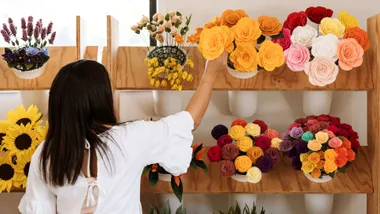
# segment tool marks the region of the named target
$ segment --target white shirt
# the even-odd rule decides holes
[[[114,166],[113,174],[109,174],[108,166],[106,160],[98,159],[98,175],[97,179],[99,183],[100,196],[95,214],[141,214],[142,210],[140,200],[140,185],[141,175],[144,167],[150,164],[158,163],[169,172],[176,176],[187,172],[192,156],[192,150],[191,146],[193,139],[192,131],[194,127],[194,120],[188,112],[181,112],[179,113],[154,122],[139,121],[116,126],[109,130],[110,134],[116,143],[109,141],[108,145],[113,158],[110,165]],[[84,176],[79,176],[77,182],[73,185],[68,185],[56,188],[48,185],[43,181],[40,169],[39,159],[43,144],[37,148],[32,158],[28,176],[28,181],[26,192],[21,201],[19,207],[20,212],[24,214],[79,214],[87,192],[88,184]]]

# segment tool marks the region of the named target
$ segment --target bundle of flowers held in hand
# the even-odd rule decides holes
[[[184,81],[192,82],[194,76],[184,69],[187,64],[190,68],[194,68],[194,64],[192,60],[187,58],[190,47],[186,51],[184,46],[186,35],[189,30],[189,25],[192,17],[184,17],[179,11],[171,11],[165,15],[160,13],[155,13],[151,21],[148,17],[144,16],[137,25],[132,26],[131,28],[136,34],[140,34],[142,30],[147,30],[151,38],[155,39],[159,44],[148,52],[145,63],[148,67],[148,76],[151,85],[157,87],[165,87],[170,86],[172,90],[182,91]]]
[[[217,146],[211,147],[208,152],[208,157],[211,162],[220,162],[221,166],[221,175],[230,177],[236,174],[241,175],[246,175],[247,181],[251,183],[258,183],[261,179],[263,173],[267,173],[272,169],[274,164],[280,161],[280,153],[279,149],[281,140],[278,133],[274,129],[269,129],[265,122],[260,120],[256,120],[251,123],[238,119],[231,124],[230,130],[223,125],[218,125],[213,128],[212,133],[213,138],[217,140]]]
[[[210,22],[204,25],[203,29],[198,28],[197,33],[192,36],[199,40],[198,49],[207,60],[212,60],[222,55],[225,50],[229,53],[229,57],[228,66],[233,69],[240,72],[253,72],[259,69],[264,69],[267,71],[273,71],[275,68],[283,65],[285,61],[283,50],[281,46],[271,40],[266,40],[266,38],[279,39],[285,36],[282,31],[283,27],[279,20],[275,17],[261,16],[256,20],[250,18],[244,10],[225,10],[220,18],[216,17]]]
[[[33,17],[29,16],[27,20],[24,18],[21,19],[21,28],[20,32],[11,18],[8,19],[8,24],[4,23],[1,31],[4,41],[8,43],[15,48],[5,48],[5,52],[2,56],[7,63],[10,68],[14,68],[22,72],[34,70],[39,68],[43,66],[49,59],[49,53],[47,48],[49,44],[53,44],[57,33],[52,31],[53,25],[51,21],[46,28],[40,18],[34,25],[33,21]]]
[[[49,125],[42,126],[41,113],[39,113],[36,106],[31,106],[26,110],[23,106],[19,106],[14,110],[10,110],[7,115],[7,120],[0,121],[0,193],[5,190],[9,192],[13,186],[20,188],[26,188],[29,168],[33,153],[41,142],[45,139]]]
[[[334,82],[339,72],[339,67],[343,70],[348,71],[360,66],[363,62],[363,58],[364,52],[368,50],[370,46],[368,38],[367,32],[360,28],[358,21],[355,17],[344,11],[340,12],[337,18],[332,18],[333,14],[332,10],[320,6],[318,7],[310,7],[303,11],[291,13],[284,23],[284,32],[286,30],[287,40],[282,42],[288,44],[284,47],[287,66],[293,71],[305,71],[309,78],[309,82],[313,85],[318,86],[325,86]],[[308,20],[318,25],[320,27],[317,29],[308,24]]]
[[[283,137],[284,139],[280,144],[281,151],[287,153],[290,158],[292,158],[292,164],[295,169],[300,170],[307,174],[311,174],[312,178],[320,178],[324,175],[334,176],[337,171],[345,172],[347,168],[355,158],[360,145],[358,138],[358,133],[353,130],[351,125],[347,124],[341,122],[339,117],[335,117],[328,115],[321,115],[317,116],[310,116],[298,119],[289,126]]]

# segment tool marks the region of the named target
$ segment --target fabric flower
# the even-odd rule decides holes
[[[215,28],[208,29],[204,29],[202,32],[200,36],[200,40],[199,42],[198,49],[207,60],[212,60],[217,58],[222,55],[225,50],[225,40],[227,40],[223,38],[224,33],[223,29],[218,27],[213,27]]]
[[[257,183],[261,180],[262,176],[262,174],[261,170],[257,167],[253,167],[251,168],[247,171],[246,178],[247,176],[247,181],[250,183]]]
[[[308,148],[312,151],[317,151],[321,150],[322,146],[322,145],[319,141],[315,140],[310,140],[308,143]]]
[[[271,147],[275,148],[280,150],[280,144],[282,141],[282,139],[278,138],[273,138],[271,141]]]
[[[261,127],[259,125],[252,123],[250,123],[245,126],[245,131],[250,135],[254,137],[256,137],[260,135],[261,131]]]
[[[230,143],[232,144],[227,144],[223,147],[221,152],[222,154],[222,158],[225,160],[233,160],[239,155],[239,151],[238,147],[234,144]]]
[[[297,150],[294,145],[296,144],[294,143],[293,142],[293,147],[288,153],[287,151],[287,156],[290,158],[295,158],[299,156],[299,154]]]
[[[271,140],[275,138],[279,138],[279,133],[276,131],[272,129],[267,129],[264,133],[264,135],[268,136]]]
[[[324,164],[324,169],[327,174],[330,174],[336,171],[338,167],[337,166],[335,162],[330,160],[326,160]]]
[[[245,136],[245,128],[241,127],[243,126],[237,125],[235,126],[234,126],[230,129],[229,134],[233,140],[239,140]]]
[[[275,148],[269,148],[265,151],[265,155],[270,157],[272,160],[273,164],[274,164],[280,161],[281,155],[279,150]]]
[[[213,146],[215,147],[211,147],[208,151],[207,153],[208,159],[212,162],[220,162],[218,161],[222,160],[222,151],[221,147],[217,146]]]
[[[228,128],[225,126],[220,124],[216,126],[212,129],[211,134],[214,139],[217,140],[222,136],[226,134],[228,134]]]
[[[347,157],[345,156],[341,156],[339,154],[335,160],[336,165],[340,168],[344,167],[347,163],[348,161]]]
[[[268,173],[273,167],[273,162],[271,157],[264,155],[257,159],[256,164],[256,165],[262,172],[263,173]]]
[[[338,15],[338,18],[341,23],[347,28],[352,28],[357,27],[359,26],[359,22],[358,21],[355,17],[350,15],[349,13],[345,11],[341,11]]]
[[[281,32],[282,28],[282,25],[279,20],[275,17],[263,16],[261,16],[257,18],[263,35],[266,36],[273,36],[277,35]]]
[[[283,65],[285,61],[285,59],[282,47],[278,44],[274,43],[273,42],[269,40],[265,40],[260,46],[258,58],[260,67],[264,68],[267,71],[272,71],[277,67],[279,67]]]
[[[301,26],[305,26],[307,22],[307,17],[305,13],[306,12],[300,11],[302,12],[294,12],[288,15],[288,16],[286,20],[284,23],[283,27],[287,28],[292,32],[296,27]]]
[[[280,145],[280,150],[284,152],[289,152],[293,147],[293,142],[289,140],[285,140],[281,142]]]
[[[291,36],[291,40],[293,44],[297,44],[302,45],[308,48],[312,46],[312,43],[315,38],[317,38],[318,34],[317,30],[309,25],[304,25],[306,26],[299,26],[294,29],[292,34]]]
[[[217,145],[222,148],[227,144],[231,144],[232,142],[232,138],[227,134],[223,135],[217,140]]]
[[[244,17],[248,17],[248,15],[242,10],[227,10],[223,12],[221,17],[220,20],[222,25],[227,25],[225,26],[231,27],[237,24],[240,19]]]
[[[311,153],[308,157],[308,161],[309,161],[315,164],[318,164],[320,160],[320,155],[316,152]]]
[[[256,120],[251,123],[256,124],[260,126],[260,134],[263,134],[268,128],[267,124],[263,121],[261,120]]]
[[[264,151],[266,151],[271,145],[271,141],[269,137],[265,136],[260,136],[256,138],[255,139],[255,145],[259,147]]]
[[[310,156],[306,153],[302,154],[300,154],[300,160],[302,163],[308,161],[308,156]]]
[[[241,19],[240,19],[234,27],[233,30],[236,46],[251,46],[256,45],[257,40],[261,35],[260,25],[259,25],[258,21],[250,19],[249,17],[245,17]]]
[[[239,150],[243,152],[247,152],[249,148],[251,148],[253,146],[253,142],[251,138],[246,136],[245,136],[241,138],[236,142],[236,146],[240,149]]]
[[[337,156],[341,156],[346,157],[348,154],[348,150],[346,148],[342,147],[337,147],[336,149],[335,147],[335,151],[337,155]]]
[[[222,160],[221,163],[220,171],[222,176],[230,177],[234,175],[236,171],[235,165],[234,162],[233,162],[229,160]]]
[[[347,29],[344,35],[344,39],[353,38],[359,43],[364,50],[365,51],[367,51],[370,47],[370,40],[368,39],[368,35],[366,31],[358,27],[355,27]]]
[[[313,168],[315,169],[311,172],[311,176],[314,178],[320,178],[321,176],[321,170],[318,168]]]
[[[338,38],[342,38],[346,29],[344,25],[338,19],[334,18],[323,18],[321,22],[319,28],[319,30],[322,35],[333,34],[337,36]]]
[[[310,54],[309,50],[305,46],[297,44],[292,44],[288,49],[284,51],[284,54],[286,59],[286,63],[290,70],[291,69],[293,71],[303,71],[306,63],[309,62],[310,58]]]
[[[251,147],[247,152],[247,155],[251,160],[253,163],[256,163],[257,159],[262,156],[264,155],[264,154],[263,150],[260,147],[255,146]]]
[[[343,144],[341,145],[347,149],[351,149],[351,141],[350,141],[346,138],[344,136],[343,140]]]
[[[316,165],[313,163],[309,161],[304,162],[302,163],[302,167],[301,170],[305,173],[309,174],[315,169]]]
[[[298,153],[304,153],[308,152],[307,143],[301,140],[295,140],[293,144],[294,147]]]
[[[336,137],[334,133],[326,129],[325,129],[321,131],[327,133],[328,137],[331,138]]]
[[[293,127],[301,127],[301,124],[295,122],[291,124],[288,126],[288,129],[289,131],[292,130]]]
[[[239,125],[243,127],[244,127],[248,124],[247,123],[245,120],[239,119],[237,119],[233,121],[231,125],[231,127],[236,126],[234,125]]]
[[[339,129],[337,133],[335,134],[339,136],[348,137],[349,135],[349,134],[346,130],[342,129]]]
[[[337,49],[339,40],[337,36],[333,34],[326,34],[328,35],[320,36],[313,40],[311,52],[314,57],[325,57],[330,58],[335,61],[337,58]]]
[[[247,156],[243,155],[244,156],[240,156],[236,158],[235,163],[235,168],[241,173],[245,173],[252,167],[252,163],[251,159]]]
[[[293,138],[297,138],[297,139],[302,137],[303,131],[304,130],[300,127],[293,127],[290,131],[290,136]]]
[[[363,63],[363,59],[364,51],[362,47],[356,40],[352,38],[347,38],[349,39],[344,39],[340,41],[339,40],[337,53],[339,60],[339,66],[344,70],[348,71],[356,67],[358,67]]]
[[[323,18],[329,17],[332,17],[333,13],[334,12],[330,9],[320,6],[316,7],[311,7],[307,8],[305,12],[308,18],[313,22],[317,24],[321,24],[320,23]]]
[[[242,72],[252,72],[256,70],[257,70],[258,64],[258,56],[259,56],[256,50],[253,46],[247,46],[249,45],[245,46],[237,46],[231,53],[229,57],[230,61],[233,63],[235,70]]]
[[[314,135],[309,131],[305,132],[302,134],[302,140],[306,142],[310,141],[310,140],[314,139]]]
[[[333,125],[329,125],[328,130],[335,134],[336,133],[337,133],[339,129],[335,126]]]
[[[324,57],[316,57],[311,61],[305,64],[305,68],[304,70],[306,74],[307,74],[309,78],[309,82],[313,85],[322,87],[330,84],[334,82],[339,72],[339,68],[338,67],[334,62],[334,61],[328,58]]]
[[[315,138],[316,136],[316,140],[320,142],[322,144],[326,143],[328,141],[329,137],[327,133],[325,132],[319,131],[321,132],[316,133]]]
[[[313,125],[318,123],[319,122],[315,119],[309,119],[308,121],[307,119],[306,126],[308,126],[309,127]]]
[[[333,137],[335,138],[330,139],[328,143],[328,145],[332,148],[336,148],[341,147],[343,143],[341,139],[337,137]]]
[[[325,160],[334,161],[335,161],[335,160],[337,156],[337,154],[334,149],[327,149],[324,154]]]
[[[319,169],[323,169],[325,161],[323,160],[321,160],[317,165],[316,167]]]
[[[348,161],[353,162],[351,161],[355,160],[356,156],[356,154],[352,149],[348,149],[347,152],[347,157]]]

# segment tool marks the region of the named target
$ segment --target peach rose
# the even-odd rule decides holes
[[[221,24],[230,27],[236,25],[237,23],[241,18],[248,17],[248,15],[242,10],[228,10],[224,11],[220,19],[221,20]]]
[[[329,58],[323,57],[316,57],[311,61],[305,64],[305,72],[308,76],[309,77],[309,81],[312,85],[321,86],[325,86],[334,82],[339,72],[339,68],[338,67],[334,62],[334,61]]]
[[[276,131],[272,129],[267,129],[264,133],[264,135],[268,136],[271,140],[275,138],[279,138],[279,133]]]
[[[337,137],[333,137],[335,138],[330,139],[328,143],[328,145],[332,148],[336,148],[341,147],[343,143],[342,140]]]
[[[279,34],[282,30],[282,25],[279,20],[275,17],[264,16],[260,16],[258,19],[258,21],[260,25],[260,29],[261,29],[264,36],[274,36]]]
[[[348,71],[356,67],[359,67],[363,62],[364,49],[362,47],[354,38],[347,38],[349,39],[344,39],[340,41],[339,40],[337,54],[339,61],[339,66],[344,70]]]
[[[363,51],[367,51],[370,47],[370,41],[369,41],[367,32],[362,29],[358,27],[353,27],[355,28],[351,28],[347,29],[344,35],[344,39],[350,38],[354,38],[362,47],[365,50]]]
[[[315,140],[310,140],[307,145],[308,148],[312,151],[317,151],[321,150],[322,146],[322,145],[319,141]]]
[[[234,33],[235,42],[237,46],[243,46],[247,45],[252,46],[256,45],[257,39],[261,36],[261,32],[259,24],[256,20],[253,20],[247,17],[240,19],[237,23],[232,29]]]

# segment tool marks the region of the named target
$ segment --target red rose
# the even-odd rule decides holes
[[[348,138],[349,135],[347,131],[343,129],[339,129],[337,133],[335,134],[338,136],[343,136],[347,138]]]
[[[256,120],[254,121],[253,122],[253,123],[260,126],[260,129],[262,135],[268,128],[267,124],[263,121],[261,120]]]
[[[316,7],[311,7],[307,8],[305,12],[308,18],[313,22],[317,24],[320,24],[321,20],[326,17],[332,17],[333,13],[333,11],[324,7],[320,6]]]
[[[301,124],[295,122],[293,123],[288,126],[288,127],[289,132],[292,128],[297,127],[301,127]]]
[[[304,124],[308,121],[307,120],[306,118],[299,118],[295,120],[295,123]]]
[[[329,124],[334,126],[338,128],[340,127],[340,122],[339,122],[336,120],[331,120]]]
[[[215,147],[212,147],[208,150],[207,155],[210,161],[213,162],[219,162],[222,158],[222,148],[218,146],[213,146]]]
[[[356,139],[349,139],[351,142],[351,148],[354,149],[359,149],[360,147],[360,142]]]
[[[348,124],[344,123],[343,122],[340,126],[341,129],[346,129],[344,130],[348,131],[352,130],[352,126]]]
[[[335,135],[337,133],[339,129],[335,126],[333,125],[329,125],[328,130],[334,133]]]
[[[328,128],[329,126],[330,125],[326,122],[319,122],[320,129],[322,129],[323,130]]]
[[[352,130],[350,130],[348,131],[350,138],[358,139],[359,135],[358,137],[358,133]]]
[[[303,130],[303,132],[305,132],[309,131],[309,127],[308,128],[307,126],[302,128]]]
[[[309,115],[311,116],[307,116],[306,119],[309,120],[316,120],[317,118],[317,116],[313,115]]]
[[[230,177],[234,175],[236,171],[235,165],[234,162],[233,162],[229,160],[223,160],[221,163],[221,169],[220,167],[221,173],[221,175],[224,176]]]
[[[319,123],[317,123],[309,127],[310,133],[311,131],[314,135],[315,134],[321,130]]]
[[[266,151],[269,147],[270,149],[271,143],[271,141],[269,137],[265,136],[260,136],[256,138],[255,139],[255,145],[259,147],[264,151]]]
[[[232,143],[232,139],[227,133],[226,135],[222,135],[217,141],[217,145],[222,148],[223,148],[224,145]]]
[[[322,115],[318,116],[317,120],[319,121],[328,122],[330,121],[330,117],[327,115]]]
[[[341,122],[339,117],[336,117],[330,116],[330,122],[333,122],[340,125]]]
[[[286,20],[284,23],[283,27],[287,28],[292,32],[296,27],[301,26],[305,26],[307,22],[307,17],[305,13],[306,12],[300,11],[302,12],[294,12],[288,15],[288,16]]]

